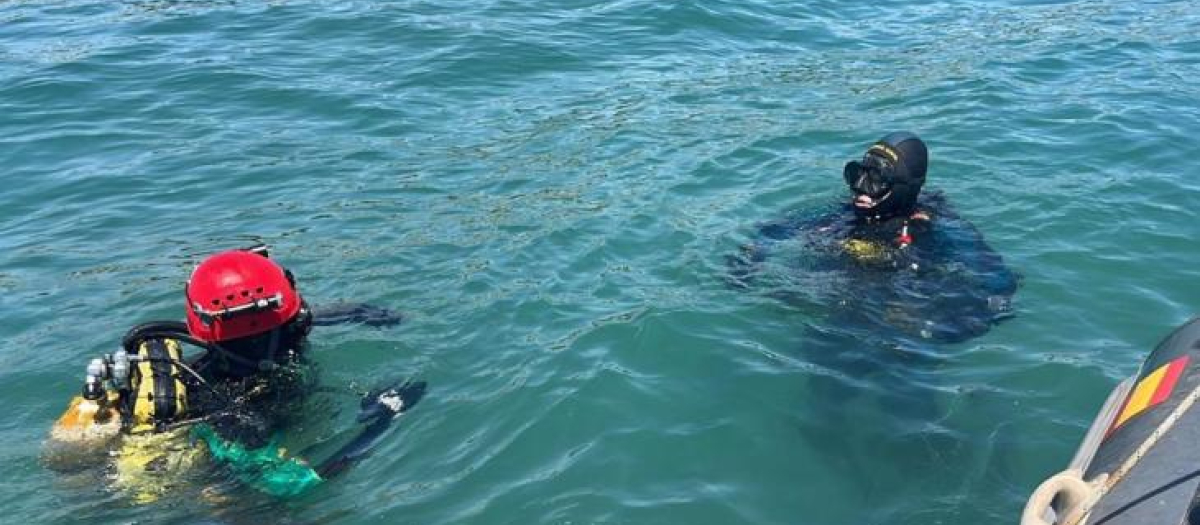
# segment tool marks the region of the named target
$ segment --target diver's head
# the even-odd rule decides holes
[[[921,139],[911,132],[895,132],[885,136],[868,148],[861,161],[851,161],[844,167],[844,179],[854,194],[853,205],[858,215],[881,220],[912,213],[926,176],[928,157],[927,148]]]
[[[187,327],[190,334],[200,340],[211,343],[227,343],[258,338],[278,329],[287,328],[288,332],[307,331],[307,313],[290,272],[267,257],[265,246],[250,249],[225,251],[208,257],[195,268],[186,286],[185,292],[187,304]]]

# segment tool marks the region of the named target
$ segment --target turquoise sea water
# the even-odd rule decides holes
[[[1195,263],[1200,201],[1196,154],[1200,132],[1200,2],[600,1],[8,1],[0,2],[0,387],[9,415],[0,422],[0,523],[932,524],[1013,523],[1033,486],[1065,465],[1107,391],[1168,331],[1200,310],[1200,271]],[[114,349],[125,329],[138,321],[182,317],[182,285],[193,264],[210,251],[267,241],[314,304],[353,299],[400,309],[408,318],[398,328],[320,327],[311,339],[326,384],[367,386],[406,375],[428,380],[429,393],[364,464],[303,497],[279,502],[216,482],[221,498],[186,491],[140,507],[108,492],[102,476],[58,477],[38,463],[41,439],[79,385],[87,359]],[[757,222],[842,199],[841,164],[895,128],[920,132],[933,151],[929,188],[943,190],[1023,278],[1014,319],[965,344],[921,346],[918,360],[867,343],[839,348],[877,362],[876,372],[852,378],[812,364],[806,335],[823,324],[823,305],[801,308],[725,285],[725,257],[749,238]],[[353,399],[314,404],[288,436],[295,450],[325,451],[352,432]]]

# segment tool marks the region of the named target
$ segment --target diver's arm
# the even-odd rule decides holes
[[[329,325],[349,323],[359,323],[371,326],[391,326],[398,325],[402,319],[401,314],[388,309],[362,303],[347,303],[343,302],[311,309],[313,316],[313,325]]]
[[[354,464],[368,456],[397,416],[411,408],[423,397],[427,383],[407,381],[366,393],[361,402],[361,411],[356,420],[365,425],[358,434],[315,468],[302,459],[284,455],[273,440],[256,442],[243,440],[244,436],[232,439],[213,424],[202,424],[195,427],[193,435],[205,442],[212,457],[218,462],[226,465],[238,479],[259,491],[277,497],[288,497],[302,494],[312,487],[345,471]]]
[[[370,392],[362,400],[360,413],[357,418],[358,422],[367,424],[357,436],[344,445],[316,468],[317,473],[324,479],[328,479],[343,472],[356,462],[366,457],[388,429],[394,419],[417,403],[424,395],[427,386],[424,381],[406,382]]]
[[[803,232],[820,230],[828,227],[839,219],[842,214],[834,212],[814,217],[805,217],[793,215],[758,225],[756,233],[751,241],[740,246],[739,253],[727,256],[726,261],[729,268],[729,283],[735,287],[744,288],[752,282],[761,265],[769,256],[771,251],[777,243],[793,239]]]
[[[925,197],[922,202],[923,206],[928,209],[936,225],[937,250],[965,268],[989,295],[1009,297],[1015,293],[1020,279],[1019,275],[1005,265],[1001,256],[990,247],[974,224],[959,215],[941,192],[934,192]]]
[[[755,265],[764,261],[772,245],[777,242],[792,238],[800,229],[800,222],[792,218],[786,218],[759,225],[752,241],[741,246],[739,255],[736,262],[745,265]],[[731,264],[736,261],[730,260]]]
[[[966,268],[988,294],[1008,297],[1014,294],[1018,286],[1019,276],[1005,265],[1002,257],[990,247],[976,227],[964,219],[956,217],[954,221],[943,221],[938,227],[947,234],[952,252],[956,255],[955,259]]]
[[[937,235],[943,244],[940,248],[967,279],[974,290],[966,294],[973,300],[965,306],[964,314],[993,322],[1012,315],[1011,299],[1018,287],[1020,278],[1019,274],[1007,267],[999,254],[991,248],[977,228],[972,223],[957,215],[949,206],[942,206],[937,222]]]

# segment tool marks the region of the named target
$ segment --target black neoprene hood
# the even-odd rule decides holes
[[[867,195],[879,201],[873,207],[855,209],[859,214],[875,219],[884,219],[911,213],[915,208],[917,197],[925,180],[928,164],[928,151],[923,141],[912,132],[894,132],[885,136],[868,148],[861,161],[853,161],[847,164],[844,171],[844,178],[856,195]]]

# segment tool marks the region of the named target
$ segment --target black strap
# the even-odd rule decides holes
[[[160,428],[171,422],[176,417],[176,391],[175,378],[171,368],[173,364],[165,343],[162,339],[153,339],[146,342],[150,364],[154,380],[154,418],[156,427]]]
[[[143,341],[159,338],[169,338],[188,343],[208,351],[213,352],[222,358],[252,368],[258,368],[257,362],[228,351],[216,344],[207,342],[194,337],[188,332],[186,324],[182,322],[172,321],[153,321],[137,325],[130,329],[124,337],[122,343],[128,353],[137,354],[139,344]]]

